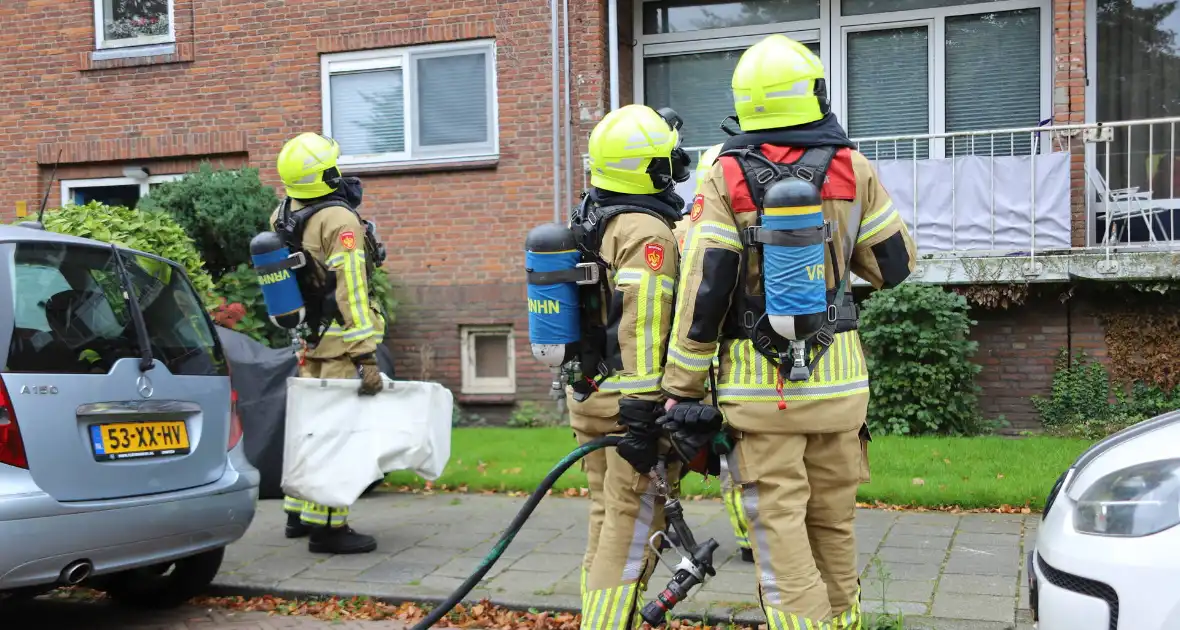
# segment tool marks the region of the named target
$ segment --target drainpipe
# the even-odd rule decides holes
[[[552,101],[552,135],[554,195],[553,202],[553,221],[561,224],[561,179],[561,138],[559,124],[560,115],[559,82],[560,67],[559,61],[558,22],[558,0],[550,0],[551,15]]]
[[[564,121],[565,163],[565,206],[567,212],[572,212],[573,163],[572,134],[571,85],[572,80],[570,56],[569,27],[569,5],[568,0],[562,0],[563,20],[564,99],[565,117]]]
[[[608,45],[609,67],[610,97],[610,112],[620,107],[618,44],[618,31],[619,25],[617,0],[607,0],[608,8]]]

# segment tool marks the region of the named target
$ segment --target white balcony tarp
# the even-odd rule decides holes
[[[1032,250],[1034,230],[1036,250],[1067,248],[1071,245],[1070,184],[1070,156],[1066,151],[1035,156],[1036,174],[1034,180],[1030,156],[968,157],[916,160],[881,160],[874,163],[883,184],[916,240],[919,253],[991,250],[1004,250],[1009,253],[1026,252]],[[915,183],[918,202],[917,227],[914,212]]]

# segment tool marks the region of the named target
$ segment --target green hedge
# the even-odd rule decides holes
[[[43,220],[45,228],[49,231],[107,242],[157,255],[174,261],[182,266],[208,308],[212,308],[217,304],[212,278],[205,268],[200,254],[193,241],[168,213],[127,208],[120,206],[107,206],[98,202],[91,202],[83,206],[69,205],[62,208],[47,210]]]
[[[987,432],[993,427],[983,420],[977,405],[979,390],[973,379],[981,368],[970,361],[978,345],[968,339],[970,327],[976,323],[969,316],[966,298],[933,285],[904,283],[894,288],[875,292],[863,305],[860,333],[868,363],[871,393],[868,417],[871,431],[880,434],[927,434],[972,435]]]
[[[204,259],[206,267],[215,279],[250,262],[249,243],[256,234],[268,229],[270,215],[277,207],[279,200],[273,188],[263,185],[256,168],[228,169],[214,169],[210,163],[204,161],[195,172],[188,173],[180,180],[153,185],[150,195],[139,201],[139,210],[168,212],[195,242]]]

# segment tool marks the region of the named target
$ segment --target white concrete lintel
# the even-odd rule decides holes
[[[917,268],[910,281],[932,284],[950,285],[1069,282],[1079,280],[1118,281],[1180,280],[1180,249],[1165,251],[1121,251],[1108,253],[1098,248],[1039,254],[1032,258],[1026,255],[934,256],[919,259]],[[865,281],[855,277],[854,286],[866,286]]]

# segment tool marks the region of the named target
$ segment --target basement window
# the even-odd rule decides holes
[[[498,128],[494,40],[473,41],[323,55],[321,65],[323,132],[336,140],[341,146],[340,164],[344,170],[356,172],[386,167],[494,161],[498,155]]]
[[[462,326],[461,334],[462,394],[514,394],[516,390],[515,381],[514,336],[511,326]]]
[[[174,0],[94,0],[94,7],[96,38],[96,48],[100,50],[123,49],[140,46],[150,46],[175,42],[174,8]]]

